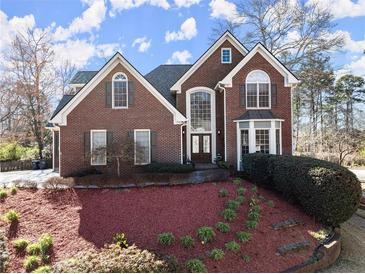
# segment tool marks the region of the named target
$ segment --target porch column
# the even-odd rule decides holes
[[[273,119],[271,122],[271,127],[269,131],[269,153],[272,154],[276,154],[276,141],[275,126],[275,122]]]
[[[249,153],[256,153],[256,148],[255,131],[254,122],[255,121],[251,120],[249,122]]]

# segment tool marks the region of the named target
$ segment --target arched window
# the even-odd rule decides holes
[[[270,79],[268,75],[264,71],[258,70],[254,70],[247,75],[246,80],[246,96],[247,108],[270,108],[271,103],[270,96]]]
[[[112,85],[112,102],[113,108],[127,108],[128,106],[128,79],[126,75],[122,73],[118,73],[113,76]]]
[[[191,114],[190,112],[191,126],[191,132],[210,132],[212,129],[211,122],[211,93],[204,91],[198,91],[190,94],[190,108]]]

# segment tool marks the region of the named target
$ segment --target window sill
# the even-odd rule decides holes
[[[128,109],[130,107],[112,107],[112,109]]]

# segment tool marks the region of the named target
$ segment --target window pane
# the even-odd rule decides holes
[[[244,129],[245,128],[249,128],[249,122],[239,122],[239,128]]]
[[[205,92],[197,92],[192,94],[191,95],[191,131],[194,132],[207,132],[211,131],[211,96],[209,93]]]
[[[280,127],[281,122],[280,121],[276,121],[275,123],[275,127],[277,128],[281,128]]]
[[[247,107],[257,107],[257,84],[247,84]]]
[[[136,160],[134,161],[138,164],[148,164],[150,161],[150,136],[149,131],[136,131],[135,134],[135,146],[136,156],[135,154]]]
[[[261,84],[260,82],[259,87],[259,107],[269,107],[269,84]]]
[[[222,62],[225,63],[230,63],[231,61],[231,51],[228,49],[223,49],[222,52]]]
[[[91,139],[91,163],[94,165],[102,165],[106,164],[106,132],[92,132]]]
[[[271,128],[271,122],[269,121],[255,121],[254,123],[254,127],[257,128]]]
[[[256,130],[256,152],[259,152],[269,154],[269,130]]]
[[[203,136],[203,153],[210,153],[210,136]]]
[[[195,136],[197,135],[193,136],[192,137],[192,152],[195,153],[199,153],[199,136]]]
[[[242,130],[241,133],[241,147],[242,155],[244,154],[248,154],[249,152],[249,131],[247,130]]]
[[[248,82],[254,82],[269,83],[269,79],[267,75],[267,74],[262,71],[254,71],[249,74],[246,80]]]
[[[127,81],[115,81],[113,82],[114,92],[114,107],[127,107]]]
[[[281,154],[280,137],[281,139],[280,133],[280,129],[276,129],[276,154],[279,155]]]

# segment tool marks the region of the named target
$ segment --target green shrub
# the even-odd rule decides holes
[[[29,245],[29,241],[24,239],[17,239],[12,242],[14,247],[17,251],[24,251],[27,247]]]
[[[240,195],[238,196],[237,196],[235,200],[241,205],[245,200],[245,197]]]
[[[252,186],[251,190],[253,193],[257,193],[257,186],[255,185],[253,186]]]
[[[94,273],[92,272],[101,273],[151,273],[172,272],[171,266],[163,259],[158,258],[155,254],[147,250],[142,250],[133,245],[132,245],[127,248],[121,248],[117,245],[111,245],[98,250],[80,252],[74,257],[55,263],[53,271],[57,273],[63,272],[64,273]]]
[[[224,254],[225,255],[223,250],[219,249],[214,249],[209,252],[209,257],[216,261],[221,260],[224,258]]]
[[[0,145],[0,161],[9,161],[26,160],[33,159],[38,157],[38,148],[36,147],[25,147],[17,143],[8,143]]]
[[[53,246],[53,238],[50,234],[46,233],[47,234],[44,234],[40,237],[38,242],[41,254],[44,255],[48,254]]]
[[[237,214],[236,213],[233,209],[227,208],[228,209],[224,209],[221,214],[222,214],[222,215],[226,221],[231,221],[235,219]]]
[[[10,210],[4,214],[4,218],[6,221],[13,222],[18,222],[20,218],[20,214],[16,211],[14,210]]]
[[[10,192],[13,196],[14,195],[17,193],[17,186],[16,188],[15,186],[11,188]]]
[[[248,219],[254,221],[258,222],[260,217],[260,215],[259,211],[254,210],[250,210],[248,215]]]
[[[198,233],[197,233],[200,240],[205,243],[211,242],[215,237],[216,235],[212,227],[201,227],[198,229]]]
[[[240,231],[236,233],[237,238],[242,242],[246,242],[250,240],[251,238],[251,233],[243,231]]]
[[[32,271],[37,268],[38,268],[41,262],[41,260],[39,256],[35,256],[34,255],[26,257],[24,261],[23,266],[28,272]]]
[[[186,266],[187,270],[192,273],[200,273],[207,272],[207,270],[204,264],[201,260],[197,259],[192,259],[187,261]]]
[[[44,265],[46,266],[41,266],[34,270],[32,273],[52,273],[53,271],[52,267],[49,265]]]
[[[222,222],[218,222],[216,225],[217,230],[218,230],[223,233],[228,233],[230,230],[230,225],[226,223]]]
[[[235,178],[232,180],[233,184],[238,185],[240,185],[242,181],[241,178]]]
[[[226,203],[226,208],[232,209],[232,210],[236,211],[240,205],[240,203],[236,200],[228,200]]]
[[[189,235],[184,235],[186,236],[182,236],[180,239],[181,244],[186,248],[190,248],[194,246],[194,239]]]
[[[275,208],[275,204],[274,201],[270,200],[267,202],[267,204],[268,206],[273,208],[274,206]]]
[[[41,254],[41,247],[39,243],[32,243],[27,245],[26,250],[27,254],[32,255],[37,255]]]
[[[5,199],[7,196],[7,191],[6,193],[5,189],[1,189],[0,192],[0,199]]]
[[[262,185],[273,188],[281,192],[287,198],[298,202],[306,213],[313,216],[318,220],[326,225],[333,226],[337,226],[350,218],[356,210],[359,204],[361,196],[361,186],[359,181],[355,175],[347,169],[336,164],[325,161],[307,157],[276,155],[251,154],[244,156],[243,162],[246,172],[253,183]]]
[[[155,173],[188,173],[194,171],[194,169],[193,165],[189,164],[169,163],[151,163],[151,164],[143,166],[143,167],[146,172]]]
[[[175,238],[171,232],[164,232],[166,233],[162,233],[158,235],[158,242],[163,245],[168,246],[172,245],[174,243],[175,239]]]
[[[242,255],[242,258],[245,263],[249,263],[251,259],[252,258],[248,255]]]
[[[128,243],[127,239],[124,233],[118,233],[116,234],[115,234],[113,238],[113,242],[118,245],[122,248],[127,248],[129,246]]]
[[[246,191],[247,190],[243,187],[239,187],[237,190],[237,195],[244,195]]]
[[[221,197],[226,197],[228,194],[228,190],[224,188],[223,188],[219,190],[218,196]]]
[[[256,220],[247,220],[246,223],[246,227],[249,229],[255,229],[257,227],[258,223]]]
[[[240,250],[240,246],[237,242],[233,241],[231,241],[227,243],[226,242],[225,246],[227,249],[233,252],[238,252]]]

